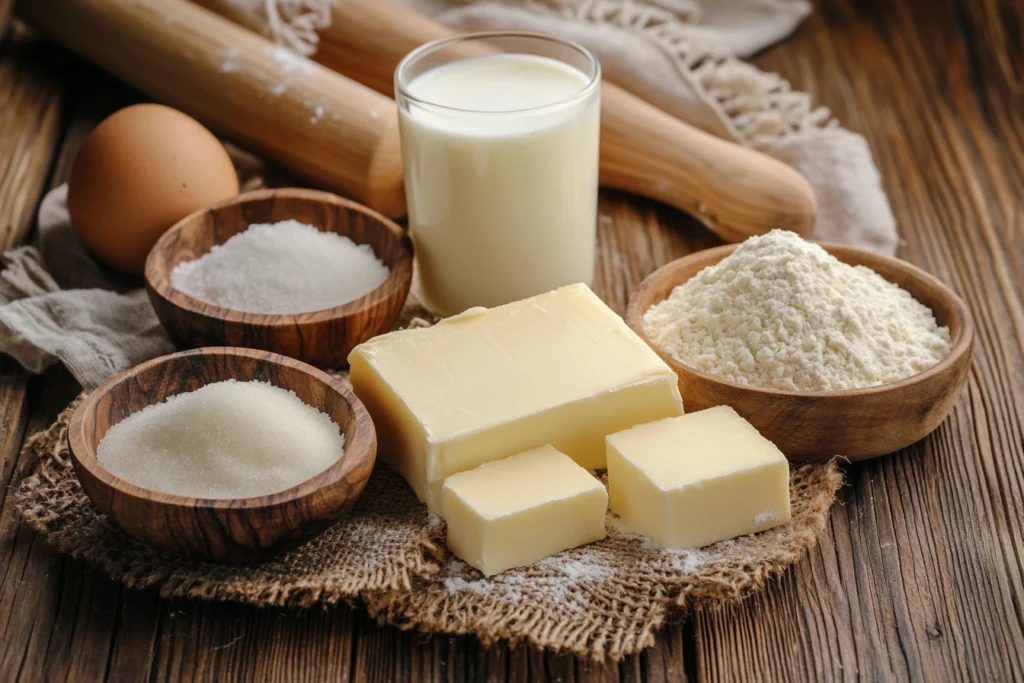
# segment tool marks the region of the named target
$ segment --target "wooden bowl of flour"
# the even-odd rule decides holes
[[[642,316],[652,306],[666,299],[675,287],[731,254],[740,245],[729,245],[698,252],[669,263],[648,276],[631,296],[626,316],[626,321],[676,373],[687,413],[719,405],[730,405],[790,458],[799,461],[822,461],[838,455],[854,460],[874,458],[909,446],[933,431],[948,415],[967,378],[974,344],[974,324],[965,303],[938,279],[902,260],[838,244],[819,245],[845,264],[868,266],[884,278],[899,285],[932,310],[939,325],[951,328],[951,351],[933,367],[904,380],[863,389],[827,392],[793,392],[747,386],[731,382],[687,366],[653,343],[643,331]]]
[[[368,481],[376,456],[376,434],[370,417],[360,401],[344,383],[304,363],[272,353],[240,348],[210,348],[181,352],[148,361],[116,377],[90,394],[77,408],[69,425],[68,438],[73,465],[82,487],[94,505],[130,536],[157,548],[187,558],[226,563],[244,563],[265,559],[299,544],[324,531],[353,505]],[[101,466],[96,450],[109,429],[134,413],[179,394],[229,379],[240,381],[258,380],[294,392],[302,402],[329,416],[345,437],[344,451],[339,460],[312,478],[277,493],[247,498],[201,499],[149,490],[123,480]],[[281,459],[292,457],[293,453],[281,452]]]
[[[146,289],[159,320],[177,347],[230,346],[264,349],[302,360],[318,367],[331,368],[344,364],[352,347],[391,329],[408,295],[412,283],[413,251],[411,240],[398,225],[373,210],[326,192],[292,188],[249,192],[190,215],[171,227],[151,250],[145,266]],[[323,310],[291,314],[266,314],[237,311],[196,299],[171,285],[171,273],[180,262],[196,260],[255,223],[274,223],[291,219],[348,237],[357,244],[370,245],[377,257],[389,268],[389,276],[380,286],[355,300]]]

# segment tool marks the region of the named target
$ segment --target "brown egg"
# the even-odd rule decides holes
[[[149,251],[161,235],[176,222],[195,211],[237,195],[239,187],[234,167],[225,149],[213,134],[192,118],[172,108],[155,104],[138,104],[118,111],[101,122],[89,136],[74,162],[68,183],[68,207],[72,225],[88,251],[104,263],[126,273],[141,274]]]

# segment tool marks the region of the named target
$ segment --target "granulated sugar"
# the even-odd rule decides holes
[[[259,496],[283,491],[324,471],[342,456],[345,438],[332,418],[305,403],[294,393],[266,383],[227,381],[207,385],[195,391],[179,394],[131,415],[109,429],[97,448],[98,463],[115,475],[142,488],[189,497],[219,499]]]
[[[369,245],[357,245],[349,238],[320,230],[293,219],[272,224],[255,224],[196,260],[178,264],[171,273],[171,285],[192,297],[211,304],[243,312],[271,314],[292,314],[316,311],[341,305],[365,295],[383,283],[388,277],[389,269],[377,258]]]
[[[908,292],[866,267],[845,265],[821,248],[788,231],[775,230],[765,235],[748,239],[733,254],[675,288],[666,300],[650,308],[643,316],[644,331],[653,342],[684,364],[735,383],[792,391],[834,391],[869,387],[901,380],[931,368],[951,350],[950,329],[938,326],[932,312]]]

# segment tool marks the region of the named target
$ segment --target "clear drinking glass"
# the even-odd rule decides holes
[[[410,229],[415,245],[420,286],[427,306],[441,315],[452,315],[474,306],[495,306],[531,296],[571,283],[592,281],[595,254],[600,103],[600,64],[587,49],[566,40],[530,32],[490,32],[457,36],[429,43],[408,54],[396,68],[395,78]]]

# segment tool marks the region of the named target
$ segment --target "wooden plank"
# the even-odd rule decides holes
[[[5,646],[0,652],[0,672],[19,672],[24,680],[43,680],[47,659],[42,653],[52,644],[59,649],[66,644],[66,635],[77,627],[83,629],[93,627],[97,621],[109,618],[107,607],[109,593],[101,597],[107,600],[90,604],[88,609],[78,611],[72,598],[81,594],[83,586],[89,586],[96,580],[76,563],[64,560],[32,533],[19,524],[12,506],[6,502],[0,510],[0,633]],[[25,432],[32,434],[46,427],[77,391],[74,381],[61,368],[46,373],[43,381],[38,383],[39,395],[34,402]],[[64,619],[63,629],[57,619],[59,614]],[[67,653],[70,658],[80,655],[77,651]],[[73,570],[65,574],[66,566],[71,566]]]
[[[692,652],[686,650],[692,645],[693,639],[692,629],[688,628],[684,630],[682,622],[670,624],[658,634],[658,645],[645,651],[637,659],[637,667],[631,667],[632,661],[626,661],[623,668],[627,668],[628,675],[623,676],[624,680],[672,683],[682,683],[695,680],[694,676],[696,659]]]
[[[848,468],[849,484],[833,514],[829,533],[813,556],[777,586],[734,610],[696,615],[698,670],[701,680],[845,680],[850,678],[932,680],[1011,680],[1024,673],[1021,595],[1024,435],[1022,431],[1022,303],[1019,286],[1024,256],[1020,207],[1022,180],[1019,75],[1007,66],[1021,47],[997,32],[1022,24],[1021,5],[981,1],[964,10],[947,3],[934,3],[924,15],[903,4],[826,2],[786,49],[776,49],[760,59],[761,66],[791,76],[797,88],[808,88],[853,128],[865,133],[877,157],[905,242],[901,254],[951,283],[972,307],[979,330],[979,346],[967,391],[946,423],[928,439],[891,457]]]
[[[104,680],[113,662],[134,681],[147,675],[149,668],[149,657],[138,657],[148,636],[139,616],[153,612],[153,595],[128,592],[82,564],[61,556],[18,522],[12,506],[4,504],[0,513],[0,628],[5,646],[0,653],[0,671],[18,675],[23,681],[78,677],[84,680]],[[76,115],[54,163],[50,149],[45,163],[12,157],[12,161],[43,176],[27,183],[28,173],[6,174],[7,181],[42,187],[52,164],[54,168],[50,186],[64,182],[75,154],[93,124],[125,98],[125,90],[97,84],[94,71],[83,70],[65,56],[55,55],[50,45],[49,62],[59,59],[73,92],[87,97],[75,105]],[[39,388],[24,435],[30,435],[48,426],[80,389],[63,368],[53,368],[35,382]],[[13,226],[12,235],[26,235],[34,213],[38,194],[22,190],[8,195],[16,198],[17,219],[6,224]],[[22,134],[17,132],[0,132],[0,147],[12,141],[5,136]],[[3,425],[16,429],[17,421],[3,414]],[[39,155],[41,151],[31,148],[9,153]],[[35,114],[45,118],[48,107]],[[148,637],[155,633],[155,616]],[[19,76],[14,83],[27,82]]]
[[[28,374],[10,357],[2,356],[0,360],[0,508],[6,498],[7,489],[14,470],[16,461],[24,436],[24,430],[27,417],[27,396]]]
[[[198,601],[175,600],[165,602],[160,617],[160,635],[153,655],[150,679],[157,681],[207,681],[316,680],[349,681],[348,673],[353,639],[358,630],[353,626],[353,608],[346,607],[330,610],[305,610],[261,609],[235,604],[209,604]]]
[[[0,222],[0,250],[20,244],[32,222],[33,215],[50,168],[59,133],[63,80],[60,74],[65,58],[63,54],[55,54],[52,47],[35,38],[20,23],[14,23],[10,37],[0,46],[0,89],[4,103],[0,110],[0,159],[4,165],[0,169],[0,206],[4,207]]]
[[[3,40],[9,27],[13,13],[14,0],[0,0],[0,40]]]
[[[30,36],[25,28],[17,24],[0,46],[0,100],[4,103],[0,110],[0,251],[20,243],[31,227],[34,212],[51,166],[58,134],[63,81],[57,72],[57,64],[52,57],[38,63],[42,50],[39,42]],[[28,376],[11,358],[0,358],[0,506],[2,506],[23,435],[27,416],[26,392]],[[0,1],[0,38],[4,27],[4,6]]]
[[[61,94],[61,80],[54,72],[52,62],[31,63],[39,54],[38,45],[19,27],[12,29],[0,48],[0,125],[0,249],[18,243],[29,230],[40,190],[45,184],[54,154]],[[29,376],[12,359],[5,357],[0,360],[0,472],[0,641],[6,645],[0,652],[0,671],[15,674],[23,667],[25,648],[15,647],[16,641],[45,637],[44,631],[24,629],[23,613],[37,606],[17,605],[14,598],[27,588],[47,579],[45,571],[41,576],[27,568],[22,555],[12,552],[12,538],[17,532],[17,525],[11,516],[6,494],[15,468],[30,409],[28,393]],[[0,37],[3,33],[11,4],[0,2]],[[37,135],[35,140],[21,140],[24,135]]]

